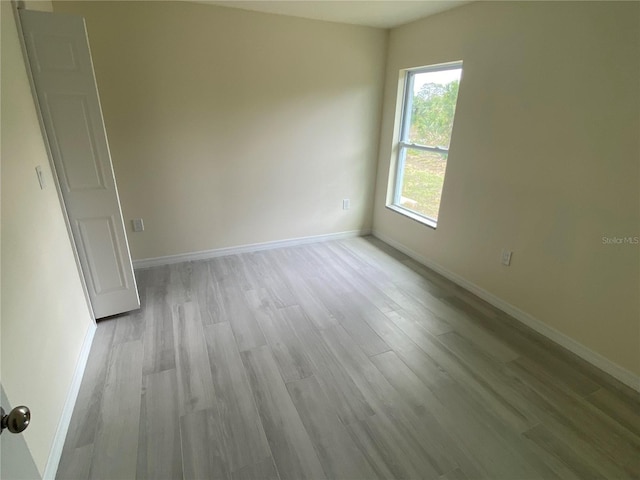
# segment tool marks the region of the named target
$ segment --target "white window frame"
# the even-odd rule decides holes
[[[393,184],[392,202],[387,207],[410,218],[435,229],[437,225],[437,220],[401,205],[401,197],[406,153],[408,149],[441,153],[448,155],[449,148],[411,143],[407,141],[409,136],[413,98],[414,75],[431,72],[462,69],[463,65],[461,61],[447,63],[405,70],[404,90],[402,100],[399,135],[397,145],[397,160],[395,164],[395,178]]]

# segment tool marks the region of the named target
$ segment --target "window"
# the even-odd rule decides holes
[[[435,228],[437,223],[449,149],[459,85],[462,72],[462,62],[453,63],[409,70],[406,73],[398,147],[398,158],[396,163],[395,182],[391,208],[419,221]]]

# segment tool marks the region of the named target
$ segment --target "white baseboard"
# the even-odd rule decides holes
[[[64,445],[70,424],[72,415],[78,395],[94,337],[97,328],[96,324],[92,321],[84,338],[70,387],[57,428],[47,462],[43,475],[43,480],[54,480],[56,476]]]
[[[191,261],[204,260],[222,256],[252,252],[272,249],[296,246],[306,244],[356,237],[370,234],[371,230],[355,230],[343,232],[289,239],[229,247],[195,252],[143,259],[133,261],[133,265],[135,269],[143,269],[152,267]]]
[[[530,328],[571,352],[633,389],[640,392],[640,376],[622,367],[538,319],[514,306],[458,275],[448,270],[429,259],[408,248],[402,244],[375,230],[371,233],[376,237],[422,264],[447,278],[461,287],[471,292]]]

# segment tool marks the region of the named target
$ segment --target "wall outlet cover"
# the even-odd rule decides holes
[[[133,231],[135,232],[139,232],[144,231],[144,224],[142,218],[132,219]]]
[[[45,189],[46,187],[46,183],[43,171],[41,166],[39,165],[37,166],[36,167],[36,172],[39,184],[41,189]]]
[[[501,263],[506,266],[510,266],[512,254],[513,252],[509,250],[503,249],[501,255]]]

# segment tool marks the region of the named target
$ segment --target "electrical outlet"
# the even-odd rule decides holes
[[[511,260],[511,259],[513,252],[509,250],[505,249],[503,249],[501,255],[501,263],[506,266],[510,266]]]
[[[144,231],[144,226],[143,219],[139,218],[132,220],[133,230],[135,232],[139,232]]]
[[[350,199],[346,198],[343,200],[342,206],[343,204],[343,210],[349,210],[350,208]]]

